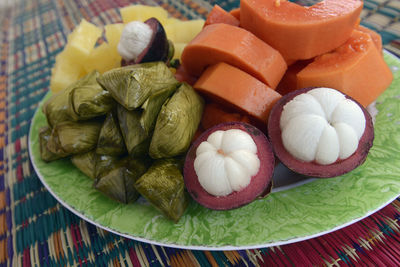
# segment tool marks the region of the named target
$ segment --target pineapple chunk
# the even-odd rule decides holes
[[[83,19],[81,22],[68,37],[68,41],[66,46],[64,49],[65,54],[69,59],[70,61],[76,63],[74,64],[79,64],[87,58],[90,54],[98,39],[102,35],[102,30],[93,24],[90,23]]]
[[[200,19],[195,20],[183,21],[178,20],[174,21],[172,21],[167,25],[171,25],[171,27],[174,27],[174,41],[177,43],[189,43],[202,29],[204,25],[204,20]]]
[[[159,21],[163,26],[167,20],[168,16],[168,12],[166,10],[159,6],[136,5],[132,5],[120,9],[120,14],[121,12],[122,19],[125,24],[132,21],[141,21],[143,22],[148,19],[152,17],[154,17],[159,20]]]
[[[78,80],[84,74],[82,66],[76,64],[71,61],[67,54],[64,51],[56,56],[56,61],[55,65],[52,70],[52,73],[50,83],[50,90],[54,93],[61,91],[72,83]]]
[[[84,68],[87,73],[89,73],[94,70],[96,70],[102,73],[109,70],[120,66],[121,58],[117,51],[115,47],[112,46],[107,43],[102,43],[102,44],[94,48],[91,53],[87,59],[84,63]]]
[[[105,26],[105,35],[108,43],[111,47],[115,47],[116,48],[120,40],[121,34],[123,30],[124,26],[125,25],[121,23],[118,23],[114,24],[109,24]]]
[[[95,47],[97,40],[102,36],[102,29],[90,23],[83,19],[80,23],[68,37],[68,42],[64,49],[56,58],[56,63],[52,70],[52,74],[50,84],[51,91],[58,92],[77,80],[87,73],[96,70],[102,73],[113,68],[119,67],[121,62],[121,57],[118,53],[117,47],[124,27],[123,23],[111,24],[105,26],[105,35],[108,42]],[[169,18],[166,10],[158,6],[134,5],[119,9],[124,23],[136,20],[140,21],[144,21],[152,17],[157,18],[164,27],[168,39],[174,42],[175,50],[174,59],[180,59],[182,52],[187,44],[200,32],[204,24],[204,20],[196,20],[184,21],[174,18]]]
[[[185,47],[188,44],[184,43],[174,43],[175,52],[173,58],[174,59],[180,59],[183,51]]]
[[[168,39],[175,43],[176,42],[175,33],[175,24],[181,22],[179,19],[173,18],[168,18],[168,19],[165,24],[166,25],[163,25],[165,31]]]

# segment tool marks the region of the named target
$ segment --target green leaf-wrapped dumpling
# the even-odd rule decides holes
[[[86,153],[73,155],[71,158],[71,162],[80,170],[87,176],[93,179],[95,179],[96,173],[96,164],[97,156],[96,151],[92,150]]]
[[[104,175],[96,179],[94,186],[97,190],[101,191],[104,194],[117,201],[124,203],[128,203],[136,200],[139,196],[139,194],[135,188],[134,185],[137,179],[145,173],[149,167],[149,162],[145,159],[135,159],[128,157],[115,163],[112,168],[107,171]]]
[[[141,115],[140,122],[145,131],[150,135],[154,129],[157,117],[159,113],[164,102],[176,91],[178,84],[173,84],[158,91],[149,96],[149,97],[146,101],[142,106],[143,111]]]
[[[143,127],[141,123],[141,117],[142,111],[138,109],[130,111],[119,105],[118,106],[117,111],[119,124],[123,138],[129,154],[135,156],[142,155],[147,153],[150,142],[149,134]]]
[[[161,62],[150,62],[148,63],[136,64],[118,68],[116,68],[106,72],[97,79],[100,85],[105,89],[111,93],[115,100],[128,110],[132,110],[140,107],[152,93],[164,88],[178,83],[173,74],[165,63]]]
[[[127,151],[123,137],[121,132],[116,113],[110,111],[107,115],[103,125],[100,131],[96,152],[96,153],[106,155],[110,155],[117,156],[125,154]]]
[[[189,147],[191,142],[200,122],[203,110],[204,102],[202,98],[196,93],[192,87],[184,83],[177,90],[174,94],[163,106],[157,118],[156,124],[149,148],[149,155],[155,159],[173,157],[185,153]]]
[[[170,95],[174,93],[176,89],[176,85],[170,85],[170,86],[163,88],[152,94],[140,108],[130,111],[119,105],[117,109],[119,125],[127,148],[130,155],[140,155],[147,154],[156,120],[160,110],[163,104]]]
[[[72,85],[53,95],[46,101],[42,107],[42,110],[46,117],[49,126],[52,127],[61,122],[68,121],[72,120],[72,119],[68,112],[69,106],[69,93],[74,87]]]
[[[85,120],[89,119],[106,114],[114,107],[116,103],[109,92],[103,89],[98,83],[96,79],[99,75],[98,71],[93,71],[82,79],[82,81],[69,92],[69,103],[68,112],[69,116],[75,120]]]
[[[92,85],[98,75],[98,71],[93,71],[93,72],[85,76],[79,80],[73,83],[64,89],[57,93],[51,96],[44,104],[42,110],[46,117],[48,123],[50,127],[54,127],[58,123],[66,121],[77,120],[77,116],[71,111],[70,102],[70,93],[77,88],[88,85]]]
[[[101,155],[96,153],[97,157],[96,156],[95,174],[95,178],[97,179],[104,176],[111,170],[115,169],[118,164],[120,164],[121,158],[117,156],[105,155]]]
[[[57,154],[50,151],[47,147],[48,140],[50,139],[51,133],[52,132],[51,128],[50,128],[46,126],[46,127],[41,128],[39,132],[39,143],[41,159],[46,162],[48,162],[62,158],[68,156],[68,154],[61,153]]]
[[[189,199],[185,189],[183,177],[181,170],[181,162],[174,159],[161,159],[154,162],[147,172],[136,181],[135,186],[138,192],[167,217],[177,223],[183,214],[189,202]]]
[[[102,125],[102,121],[88,121],[80,122],[64,121],[66,122],[59,123],[53,128],[52,132],[47,144],[47,148],[53,153],[58,154],[64,154],[68,155],[84,153],[96,148],[99,133]]]

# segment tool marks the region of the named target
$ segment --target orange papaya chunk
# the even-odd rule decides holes
[[[373,30],[368,28],[361,25],[359,25],[356,29],[363,32],[368,33],[371,37],[374,43],[378,50],[378,51],[382,51],[382,39],[381,35],[376,32]]]
[[[176,79],[180,82],[185,82],[191,85],[192,85],[196,82],[197,78],[189,74],[188,73],[184,67],[185,66],[181,65],[176,69],[176,71],[174,75]]]
[[[297,89],[297,74],[309,64],[312,62],[312,58],[308,60],[300,60],[289,66],[285,74],[278,85],[276,89],[277,92],[282,95],[282,96],[291,92]]]
[[[221,123],[232,122],[236,121],[239,122],[243,122],[250,123],[250,119],[245,115],[229,110],[225,108],[219,104],[212,102],[211,103],[207,103],[204,108],[201,123],[200,123],[203,129],[208,129],[212,127]]]
[[[300,59],[308,59],[332,50],[343,44],[349,38],[354,27],[357,25],[359,16],[362,10],[363,2],[360,0],[325,0],[309,7],[302,6],[285,0],[242,0],[240,8],[240,26],[252,32],[261,39],[279,51],[285,59],[295,60]]]
[[[222,62],[207,68],[193,86],[197,91],[215,102],[249,116],[256,119],[261,123],[266,124],[270,111],[275,103],[280,99],[281,95],[276,92],[263,83],[247,73],[237,68]]]
[[[229,24],[235,26],[239,26],[239,20],[233,16],[233,15],[226,11],[218,5],[214,5],[213,9],[212,9],[208,15],[204,24],[204,27],[211,24],[222,23]]]
[[[346,43],[329,53],[316,57],[313,62],[308,65],[297,74],[297,88],[316,86],[321,86],[334,88],[352,97],[365,107],[372,103],[390,84],[393,79],[393,75],[369,34],[356,30],[354,30],[351,36]]]
[[[240,8],[234,8],[236,9],[232,9],[229,13],[234,16],[234,17],[240,21]]]
[[[181,57],[181,62],[190,75],[199,76],[206,67],[220,62],[224,62],[234,66],[248,73],[274,89],[277,85],[287,69],[286,63],[280,53],[247,30],[227,24],[220,23],[208,25],[185,47]]]

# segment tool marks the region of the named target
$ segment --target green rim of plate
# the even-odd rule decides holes
[[[213,211],[205,208],[192,201],[184,215],[177,224],[166,219],[154,208],[144,201],[125,205],[114,202],[92,188],[92,180],[75,168],[68,159],[47,163],[43,162],[40,157],[38,138],[39,129],[46,124],[46,118],[39,107],[32,120],[29,139],[31,160],[38,175],[45,186],[62,204],[81,217],[103,228],[126,237],[155,244],[182,248],[199,249],[239,249],[270,246],[289,243],[317,236],[338,229],[363,218],[383,207],[397,197],[400,193],[400,92],[398,88],[400,84],[400,60],[387,52],[384,57],[394,74],[394,80],[390,87],[376,101],[375,136],[374,144],[364,164],[346,175],[328,179],[317,179],[305,184],[283,191],[275,192],[266,198],[257,200],[246,206],[231,211]]]

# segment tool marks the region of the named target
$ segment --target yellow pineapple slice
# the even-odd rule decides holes
[[[116,48],[120,40],[121,34],[124,27],[124,24],[120,23],[115,23],[117,24],[111,24],[105,25],[105,35],[108,43],[111,47],[115,47]]]
[[[174,50],[175,50],[174,54],[173,59],[180,59],[183,51],[185,47],[188,44],[184,43],[174,43]]]
[[[87,73],[89,73],[94,70],[96,70],[102,73],[109,70],[120,66],[121,58],[117,51],[116,47],[112,46],[107,43],[102,43],[102,44],[94,48],[89,56],[84,63],[84,68]]]
[[[194,20],[184,21],[174,18],[168,18],[164,27],[168,39],[175,43],[187,43],[191,41],[202,29],[204,25],[204,20],[200,19]]]
[[[141,21],[143,22],[148,19],[152,17],[154,17],[158,19],[163,26],[167,20],[168,16],[168,12],[166,10],[159,6],[136,5],[132,5],[120,9],[121,16],[123,21],[125,24],[132,21]]]
[[[82,66],[78,65],[71,61],[67,54],[66,55],[65,50],[56,56],[56,61],[55,65],[52,70],[52,73],[50,83],[50,90],[54,93],[61,91],[72,83],[78,80],[84,74]]]
[[[120,66],[121,58],[118,53],[117,48],[124,25],[121,23],[105,25],[105,35],[108,42],[95,47],[97,40],[101,37],[102,29],[83,19],[80,23],[68,37],[68,42],[65,48],[56,58],[56,63],[52,71],[50,87],[53,93],[63,89],[73,82],[95,69],[102,73],[110,69]],[[168,39],[174,42],[175,48],[174,58],[180,59],[183,50],[187,43],[191,41],[201,30],[204,24],[204,20],[196,20],[184,21],[174,18],[169,18],[166,10],[158,6],[133,5],[119,9],[123,22],[127,23],[134,20],[144,21],[152,17],[156,18],[163,24]]]
[[[83,61],[90,55],[91,51],[94,47],[98,39],[102,33],[102,29],[90,23],[83,19],[80,23],[68,37],[68,41],[66,46],[64,49],[66,56],[74,63],[79,64]]]
[[[174,18],[168,18],[168,19],[163,27],[166,33],[168,39],[175,43],[176,41],[175,34],[176,36],[175,31],[176,29],[175,24],[181,22],[181,20]]]
[[[173,26],[175,29],[174,41],[177,43],[188,43],[202,30],[205,21],[201,19],[184,21],[177,20],[179,21],[172,22]]]
[[[67,43],[64,49],[60,54],[56,56],[56,62],[53,68],[50,83],[50,88],[53,93],[57,92],[63,89],[80,78],[86,73],[83,67],[83,63],[89,56],[98,39],[102,33],[102,29],[99,28],[83,19],[81,22],[68,37]]]

